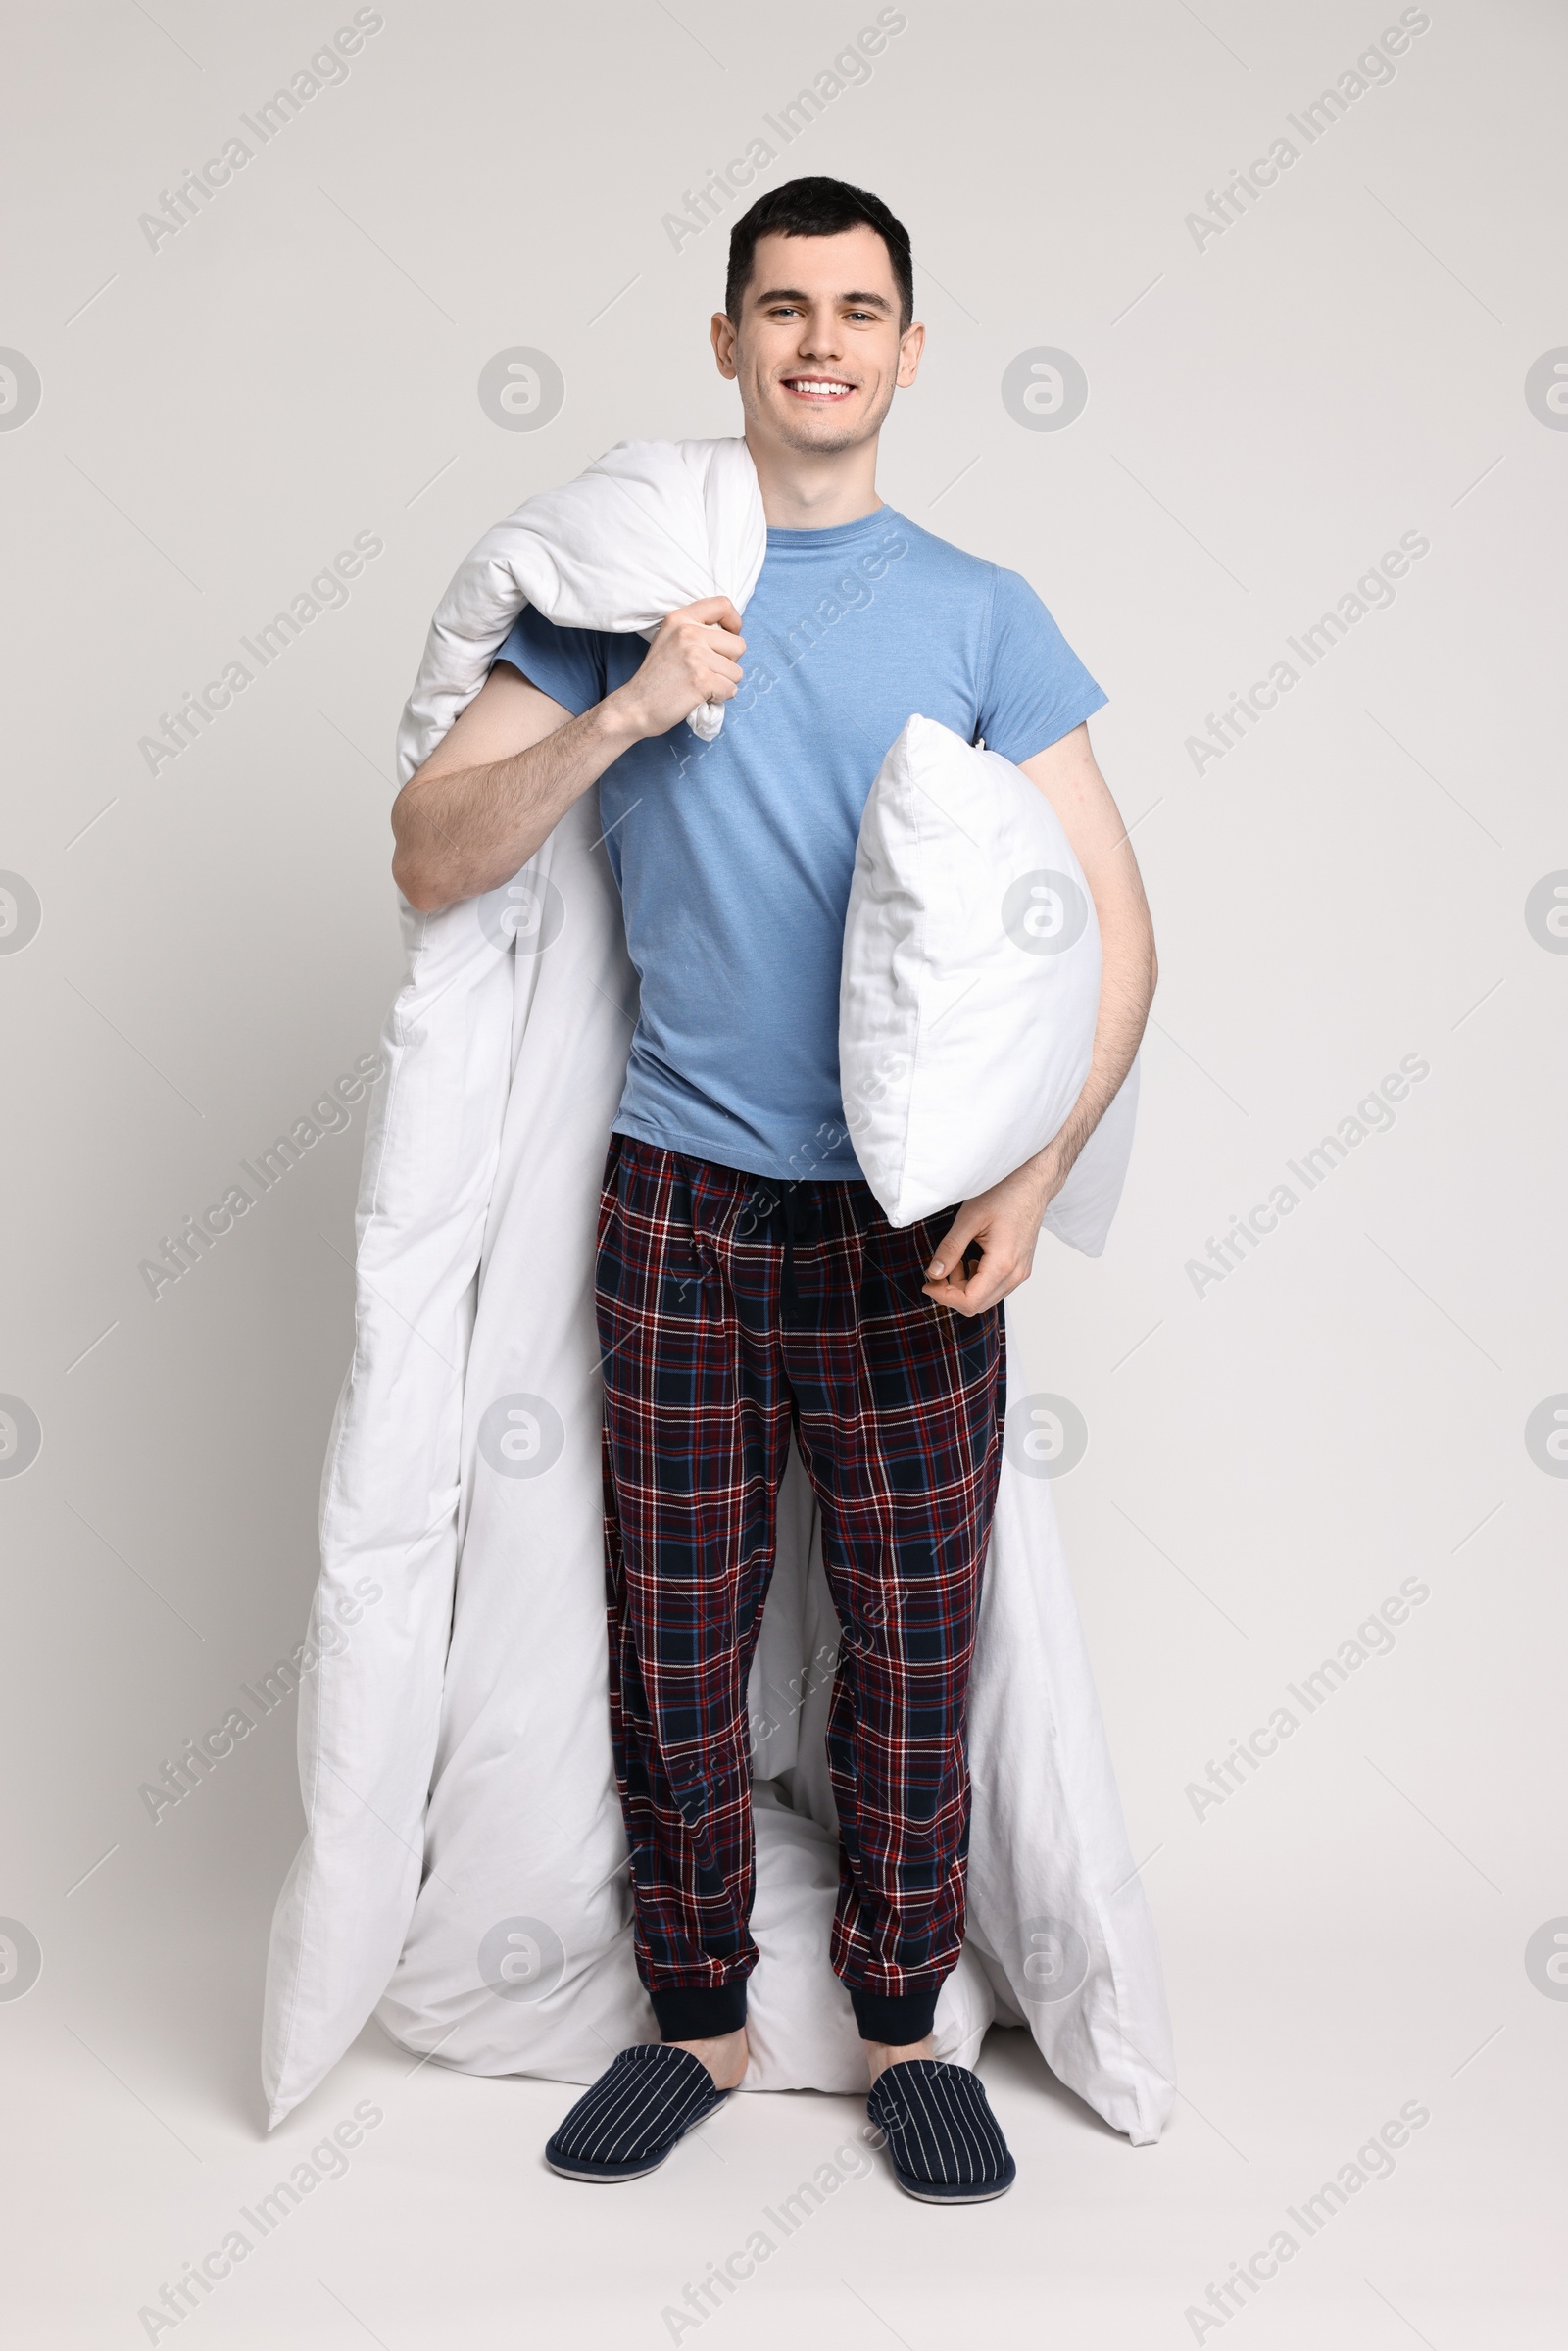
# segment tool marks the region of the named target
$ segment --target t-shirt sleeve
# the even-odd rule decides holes
[[[531,607],[524,607],[493,661],[507,661],[537,688],[577,716],[604,698],[607,691],[603,648],[597,631],[558,627]]]
[[[1104,705],[1108,699],[1067,643],[1044,603],[1020,573],[999,568],[994,589],[987,672],[983,685],[978,732],[987,747],[1016,764],[1051,746]]]

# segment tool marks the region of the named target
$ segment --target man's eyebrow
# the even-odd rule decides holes
[[[835,297],[838,302],[863,308],[873,308],[891,315],[893,306],[882,294],[866,291],[852,291]],[[785,300],[808,305],[811,298],[805,290],[797,288],[779,287],[762,292],[754,298],[759,307]]]

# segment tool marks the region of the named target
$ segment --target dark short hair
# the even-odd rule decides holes
[[[807,237],[829,237],[865,224],[883,238],[899,292],[901,332],[910,324],[913,311],[912,261],[908,233],[885,204],[872,193],[829,177],[804,177],[789,181],[759,198],[736,221],[731,232],[725,297],[726,316],[738,324],[741,303],[753,273],[756,244],[766,234]]]

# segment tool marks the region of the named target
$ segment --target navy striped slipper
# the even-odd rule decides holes
[[[934,2059],[912,2059],[889,2065],[874,2084],[867,2099],[867,2117],[885,2136],[897,2182],[909,2195],[932,2203],[973,2203],[998,2198],[1012,2185],[1017,2170],[977,2075],[963,2068]]]
[[[545,2160],[562,2177],[590,2181],[619,2181],[639,2178],[657,2169],[683,2135],[723,2104],[730,2093],[717,2088],[707,2066],[690,2051],[665,2043],[647,2043],[625,2048],[570,2110],[545,2148]]]

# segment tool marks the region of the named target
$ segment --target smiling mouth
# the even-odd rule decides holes
[[[840,379],[810,376],[782,379],[784,388],[796,397],[826,404],[849,397],[857,387]]]

